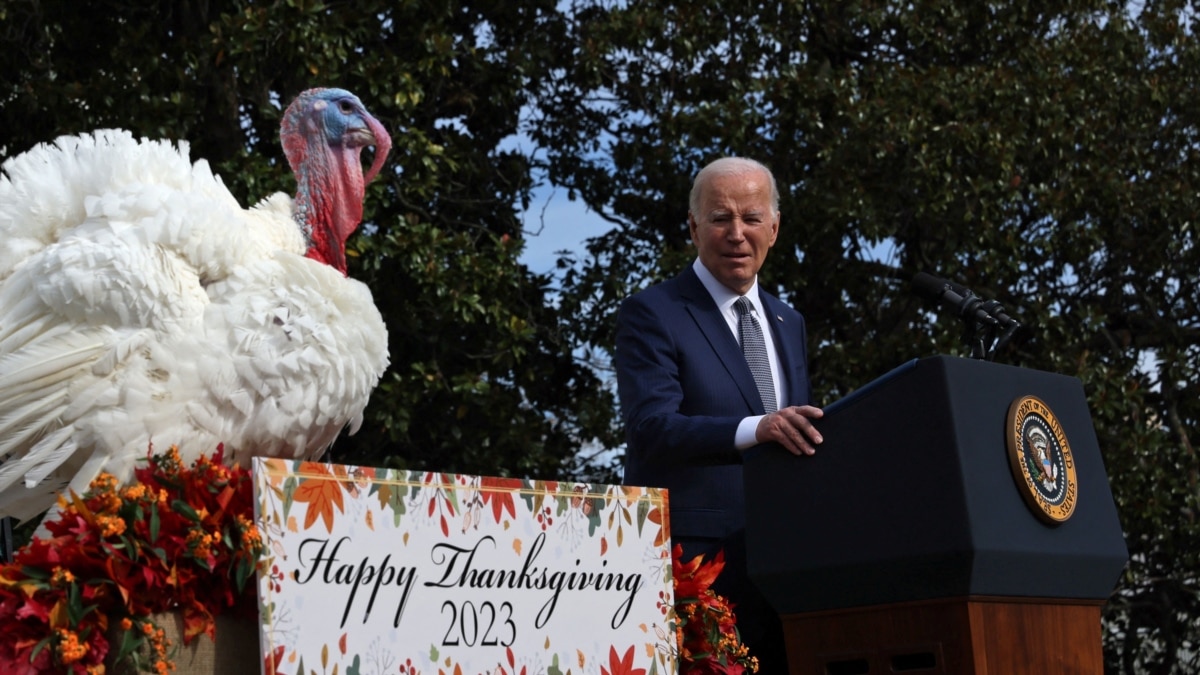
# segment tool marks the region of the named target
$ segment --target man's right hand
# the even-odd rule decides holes
[[[791,406],[763,416],[756,430],[756,440],[761,443],[770,442],[777,442],[794,455],[813,455],[816,450],[815,446],[823,441],[822,436],[812,424],[812,420],[822,418],[823,410],[813,406],[805,405],[803,406]]]

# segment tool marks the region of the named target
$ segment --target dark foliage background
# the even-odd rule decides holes
[[[1106,656],[1111,673],[1185,673],[1200,670],[1200,536],[1195,435],[1200,416],[1197,215],[1200,51],[1191,1],[1106,2],[1099,0],[718,2],[360,0],[355,2],[188,0],[169,2],[3,0],[0,14],[0,157],[61,135],[108,125],[190,142],[246,203],[291,186],[276,139],[280,106],[301,89],[329,84],[350,89],[395,133],[392,171],[369,190],[364,232],[351,241],[352,275],[369,283],[390,327],[392,366],[372,401],[365,430],[336,444],[333,460],[500,475],[616,479],[597,450],[620,448],[620,429],[605,367],[616,305],[627,293],[676,272],[691,259],[684,220],[690,176],[721,153],[751,155],[773,167],[783,189],[783,231],[761,280],[807,314],[819,399],[831,402],[910,357],[963,352],[959,327],[908,291],[915,271],[934,271],[999,301],[1031,330],[996,360],[1078,377],[1085,385],[1132,558],[1106,609]],[[532,273],[518,261],[534,187],[548,180],[611,220],[615,229],[551,276]]]

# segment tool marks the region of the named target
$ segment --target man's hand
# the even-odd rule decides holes
[[[813,406],[806,405],[788,407],[767,415],[761,420],[756,430],[756,440],[761,443],[768,442],[777,442],[794,455],[811,455],[815,453],[815,446],[822,442],[823,438],[813,425],[811,420],[820,418],[824,415],[822,410]]]

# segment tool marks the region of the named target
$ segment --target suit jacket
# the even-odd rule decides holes
[[[734,447],[735,432],[742,418],[765,413],[757,388],[738,343],[709,293],[690,265],[679,276],[626,298],[618,314],[615,358],[621,407],[626,429],[625,484],[667,488],[672,537],[721,538],[744,527],[744,496],[741,455]],[[811,387],[807,371],[806,332],[803,316],[780,300],[760,291],[785,380],[783,405],[804,405],[811,401]]]

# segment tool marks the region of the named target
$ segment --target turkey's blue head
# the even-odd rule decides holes
[[[306,90],[296,98],[285,112],[281,126],[281,139],[286,156],[297,180],[296,208],[295,217],[303,230],[309,245],[307,256],[346,272],[345,242],[361,223],[365,185],[379,173],[391,146],[391,137],[384,128],[365,108],[360,100],[350,92],[335,87]],[[372,164],[364,177],[360,152],[368,145],[375,148]]]

